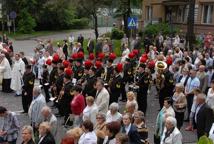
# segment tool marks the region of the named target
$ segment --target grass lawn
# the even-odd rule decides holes
[[[7,32],[6,31],[7,36],[13,39],[20,40],[27,39],[40,36],[50,35],[60,33],[67,33],[75,31],[78,31],[76,30],[61,30],[57,31],[36,31],[30,34],[25,34],[18,32],[15,33],[15,35],[12,31],[10,34]]]

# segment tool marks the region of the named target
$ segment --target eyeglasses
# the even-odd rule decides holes
[[[101,117],[96,117],[96,119],[104,119]]]

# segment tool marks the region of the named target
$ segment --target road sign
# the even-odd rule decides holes
[[[137,21],[138,21],[137,17],[128,17],[128,28],[131,29],[136,29],[137,27]]]
[[[16,12],[15,11],[11,11],[10,14],[9,14],[11,19],[15,19],[17,16]]]

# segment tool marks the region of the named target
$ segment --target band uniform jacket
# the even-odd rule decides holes
[[[83,95],[85,96],[88,95],[86,96],[91,96],[95,97],[96,93],[96,88],[95,90],[94,86],[96,82],[96,78],[95,75],[93,76],[88,77],[85,87],[83,91]]]
[[[56,89],[57,92],[57,95],[59,95],[59,93],[61,90],[63,86],[63,84],[64,74],[62,74],[58,76],[55,83],[57,91]]]
[[[72,97],[72,89],[73,85],[71,81],[65,84],[64,85],[64,94],[61,99],[60,101],[59,99],[60,104],[63,106],[63,110],[64,114],[70,114],[71,113],[70,110],[70,103],[72,99],[73,95]]]
[[[133,82],[134,78],[133,72],[133,68],[131,64],[132,63],[128,63],[124,65],[124,69],[123,73],[124,71],[123,80],[125,83],[129,82],[129,83]]]
[[[84,73],[84,68],[81,66],[77,67],[76,65],[73,70],[74,70],[74,78],[78,81],[81,77],[82,79],[82,77]]]
[[[116,74],[118,75],[113,76],[112,80],[111,80],[109,85],[110,91],[110,104],[113,102],[117,102],[120,95],[122,91],[122,78],[120,74]]]
[[[97,69],[96,73],[96,77],[100,77],[103,78],[104,76],[104,68],[102,67],[98,69]]]
[[[109,81],[112,75],[114,70],[113,66],[109,66],[111,67],[107,67],[106,77],[105,77],[104,81],[107,83],[109,83]]]
[[[33,88],[34,86],[35,76],[32,72],[28,73],[25,72],[23,76],[23,82],[24,84],[22,88],[24,93],[25,91],[29,97],[30,95],[32,97]]]
[[[50,73],[49,80],[49,84],[52,85],[54,84],[58,76],[58,72],[57,67],[54,67]]]
[[[42,78],[42,83],[44,86],[44,84],[49,82],[49,74],[48,70],[44,70],[46,71],[43,71]]]
[[[145,73],[138,74],[137,79],[137,84],[139,87],[139,92],[142,93],[140,92],[147,93],[149,87],[150,81],[151,79],[149,75],[144,72]]]

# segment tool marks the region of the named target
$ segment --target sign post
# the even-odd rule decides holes
[[[128,17],[128,27],[131,31],[131,38],[133,36],[132,33],[133,29],[137,29],[137,24],[138,18],[136,17]]]
[[[13,31],[15,35],[16,30],[15,23],[15,19],[17,16],[16,12],[15,11],[11,11],[10,14],[10,18],[12,19],[13,25]]]

